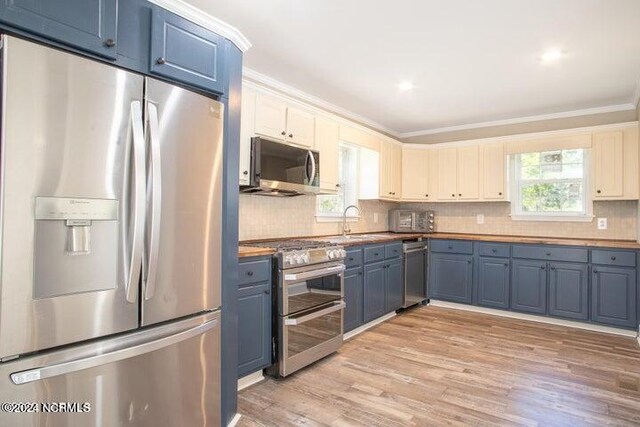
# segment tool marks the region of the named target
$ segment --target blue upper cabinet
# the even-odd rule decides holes
[[[1,0],[0,21],[12,27],[28,31],[34,34],[110,59],[116,59],[117,31],[117,18],[118,0]]]
[[[225,39],[183,18],[162,9],[154,9],[152,17],[152,27],[150,65],[150,72],[169,79],[179,81],[211,91],[224,93],[224,73]]]

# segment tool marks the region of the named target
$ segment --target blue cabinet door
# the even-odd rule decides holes
[[[361,268],[354,268],[345,270],[344,281],[344,299],[346,306],[344,313],[344,332],[350,331],[360,326],[364,323],[364,302],[363,273]]]
[[[509,309],[510,284],[510,266],[508,258],[503,258],[479,257],[478,274],[477,303],[481,306],[496,308]]]
[[[238,292],[238,377],[243,376],[269,366],[271,362],[271,288],[269,281],[240,288]]]
[[[591,294],[591,321],[608,325],[637,328],[637,302],[636,298],[637,288],[636,270],[631,268],[593,266]]]
[[[41,36],[114,60],[116,56],[117,34],[117,16],[118,0],[2,0],[0,4],[0,20],[8,25],[25,30],[37,35]]]
[[[385,276],[386,268],[384,262],[369,264],[364,266],[364,321],[368,322],[377,318],[385,314]]]
[[[430,298],[470,304],[472,302],[473,264],[473,257],[470,255],[450,254],[444,253],[433,253],[431,258],[430,289]]]
[[[153,10],[152,23],[150,66],[150,73],[174,80],[181,81],[211,91],[222,93],[224,82],[223,70],[224,60],[224,38],[165,10],[157,8]]]
[[[549,315],[554,316],[578,320],[588,320],[588,264],[566,263],[551,263],[549,266]]]
[[[401,259],[397,259],[386,264],[385,281],[385,312],[388,313],[400,309],[403,304],[404,289],[402,265]]]
[[[546,263],[542,261],[537,261],[517,259],[513,260],[512,269],[511,292],[511,305],[512,310],[541,314],[546,314],[547,298],[547,278]]]

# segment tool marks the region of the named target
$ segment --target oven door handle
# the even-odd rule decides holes
[[[301,324],[323,316],[343,309],[346,307],[346,303],[343,300],[338,302],[334,302],[332,306],[313,312],[309,314],[294,318],[286,318],[284,321],[285,326],[296,326]]]
[[[333,274],[338,273],[344,272],[346,267],[343,265],[334,266],[300,273],[290,274],[284,274],[284,281],[294,281],[307,280],[321,277]]]

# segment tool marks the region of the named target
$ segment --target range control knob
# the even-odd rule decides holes
[[[309,263],[310,259],[309,255],[310,254],[306,253],[302,255],[302,261],[305,263]]]
[[[328,258],[330,259],[334,259],[335,257],[335,252],[332,250],[328,250],[327,253]]]
[[[302,259],[301,255],[297,254],[295,255],[294,256],[294,260],[296,264],[300,264],[302,263]]]
[[[340,252],[340,256],[341,258],[345,258],[346,256],[346,250],[344,249],[340,249],[339,252]]]
[[[293,260],[292,256],[288,255],[284,257],[284,263],[289,265],[293,264]]]

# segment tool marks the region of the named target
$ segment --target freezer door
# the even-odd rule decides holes
[[[0,364],[0,402],[29,402],[23,410],[38,408],[38,413],[12,412],[17,407],[3,406],[4,411],[0,412],[0,426],[84,427],[89,426],[220,426],[220,313],[216,312],[112,338],[51,353]],[[61,403],[67,405],[64,412],[51,413],[44,411],[59,408]]]
[[[220,307],[221,270],[222,157],[223,153],[223,105],[217,101],[153,79],[146,79],[146,132],[148,148],[147,225],[145,260],[143,275],[142,324],[147,325]]]
[[[138,286],[144,234],[144,143],[142,113],[143,78],[122,70],[15,38],[3,36],[2,59],[3,98],[2,107],[2,184],[0,303],[0,358],[26,353],[133,329],[138,326]]]

